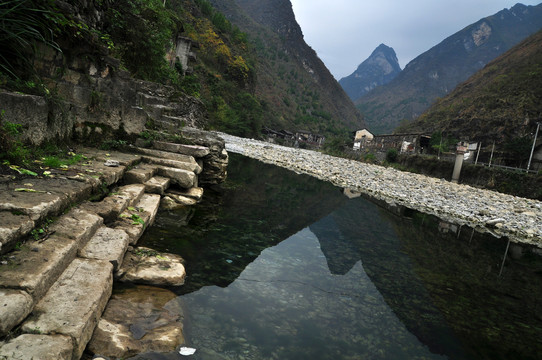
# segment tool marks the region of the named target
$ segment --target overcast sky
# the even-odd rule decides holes
[[[519,1],[509,0],[331,0],[291,0],[296,18],[302,29],[306,41],[316,52],[337,80],[349,75],[356,70],[357,66],[366,59],[379,44],[383,43],[393,48],[397,55],[401,68],[417,56],[428,50],[449,36],[484,17],[491,15],[505,8],[510,8]],[[525,5],[538,5],[542,0],[525,0],[520,2]]]

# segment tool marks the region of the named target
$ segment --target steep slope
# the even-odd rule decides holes
[[[415,119],[437,98],[447,94],[490,61],[494,59],[527,37],[542,28],[542,4],[535,6],[527,6],[518,4],[510,9],[503,10],[492,16],[480,20],[449,37],[436,46],[411,61],[399,75],[388,84],[377,88],[355,102],[363,114],[370,130],[377,133],[389,133],[402,121]]]
[[[304,41],[302,32],[296,20],[289,0],[263,0],[259,1],[239,0],[210,0],[214,7],[223,13],[234,24],[249,35],[250,41],[257,52],[258,62],[256,66],[257,77],[256,84],[256,94],[265,100],[268,106],[263,123],[271,128],[293,130],[303,129],[326,134],[337,134],[363,127],[363,119],[351,101],[316,54]]]
[[[339,80],[339,83],[343,88],[350,98],[354,101],[375,88],[388,83],[396,77],[401,71],[395,51],[391,48],[381,43],[373,52],[369,57],[358,66],[357,70],[350,75]]]
[[[495,60],[456,88],[451,94],[437,102],[415,121],[400,128],[401,131],[422,131],[428,133],[439,131],[488,143],[494,140],[498,143],[505,143],[532,133],[536,127],[536,122],[542,120],[542,30],[530,37]]]

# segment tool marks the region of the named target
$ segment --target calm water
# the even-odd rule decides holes
[[[528,254],[516,260],[508,259],[499,278],[506,242],[463,231],[460,236],[444,234],[438,220],[413,213],[409,219],[396,217],[363,198],[348,200],[340,190],[320,181],[233,154],[229,170],[230,178],[220,189],[207,190],[204,202],[189,210],[161,213],[142,241],[142,245],[180,254],[185,258],[188,276],[186,285],[177,290],[179,302],[185,311],[184,330],[186,345],[198,349],[191,359],[542,359],[542,267],[538,258]],[[135,358],[178,359],[180,354],[142,354]]]

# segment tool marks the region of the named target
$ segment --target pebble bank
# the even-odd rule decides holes
[[[374,199],[401,206],[435,216],[441,219],[461,226],[466,225],[480,232],[489,232],[498,237],[506,237],[513,242],[533,245],[542,249],[542,202],[513,196],[438,179],[385,167],[331,156],[315,151],[286,147],[257,140],[241,138],[222,133],[216,133],[226,141],[226,149],[230,152],[236,153],[300,173],[310,175],[343,188],[359,192]]]

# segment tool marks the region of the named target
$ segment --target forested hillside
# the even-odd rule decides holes
[[[0,58],[0,86],[11,90],[55,97],[52,88],[42,81],[40,69],[36,67],[44,53],[40,49],[44,46],[60,51],[56,63],[71,64],[81,57],[101,59],[118,59],[118,69],[129,72],[133,77],[172,86],[181,94],[187,94],[201,100],[208,114],[205,128],[216,129],[243,136],[258,136],[264,126],[294,131],[301,129],[330,135],[341,134],[361,126],[362,122],[360,115],[338,86],[319,73],[330,74],[321,62],[315,65],[294,54],[286,38],[270,30],[259,27],[255,34],[246,34],[251,28],[242,21],[238,24],[229,20],[206,0],[121,0],[59,1],[22,0],[5,2],[0,5],[0,18],[4,24],[0,36],[2,51]],[[193,40],[192,50],[195,54],[187,70],[178,61],[173,66],[165,59],[179,35]],[[254,24],[253,20],[246,17],[246,24]]]
[[[436,131],[452,134],[459,138],[467,138],[488,143],[493,142],[508,144],[510,149],[517,149],[522,146],[528,149],[523,153],[528,155],[532,140],[532,134],[536,127],[536,122],[542,121],[542,30],[499,57],[459,86],[449,95],[439,100],[415,121],[398,129],[401,132],[421,131],[430,134]]]

